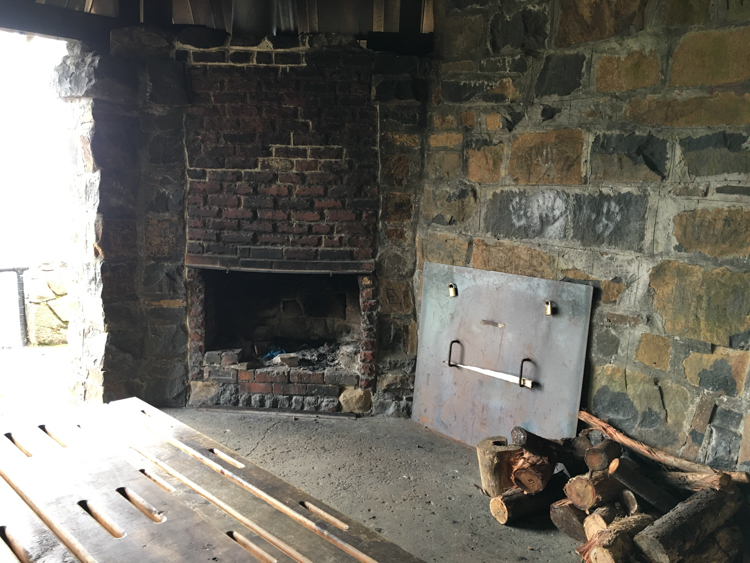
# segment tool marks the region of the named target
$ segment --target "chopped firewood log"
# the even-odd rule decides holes
[[[625,489],[620,494],[619,500],[620,500],[628,515],[631,516],[640,512],[640,508],[638,500],[633,492],[629,490]]]
[[[696,473],[659,471],[646,474],[650,479],[656,483],[671,486],[682,490],[697,491],[705,489],[726,489],[732,484],[732,480],[731,476],[723,472],[713,473]]]
[[[565,498],[558,501],[550,505],[550,516],[551,520],[556,527],[565,534],[579,542],[585,542],[587,538],[584,529],[583,524],[586,517],[586,513],[575,507],[569,499]]]
[[[633,537],[654,522],[654,518],[646,514],[639,514],[614,521],[607,529],[599,533],[576,551],[582,554],[585,560],[594,563],[619,563],[630,561],[634,550]],[[582,551],[586,552],[584,556]]]
[[[611,462],[608,470],[609,474],[618,480],[628,489],[637,494],[663,513],[667,513],[671,510],[679,503],[679,499],[667,492],[639,473],[637,464],[627,459],[616,459]]]
[[[535,494],[540,492],[544,489],[554,473],[555,464],[551,462],[546,458],[524,451],[522,455],[514,458],[511,470],[511,476],[513,484],[529,494]]]
[[[617,518],[623,518],[625,515],[625,510],[620,503],[616,503],[602,506],[598,508],[584,519],[583,527],[586,540],[590,540],[600,532],[606,530],[613,521]]]
[[[525,517],[548,510],[550,505],[564,496],[563,486],[567,480],[563,473],[557,473],[550,481],[547,486],[541,493],[532,495],[526,494],[519,488],[511,488],[499,496],[490,500],[490,510],[493,516],[503,525],[513,524]]]
[[[622,448],[618,443],[611,440],[605,440],[586,451],[584,458],[586,464],[590,471],[600,471],[608,468],[610,463],[615,459],[619,458],[622,452]]]
[[[569,447],[574,457],[582,459],[584,458],[586,451],[593,447],[589,439],[587,434],[581,433],[575,438],[570,441]]]
[[[617,497],[624,488],[622,484],[617,480],[609,476],[608,471],[595,472],[590,475],[579,475],[569,480],[565,487],[565,493],[575,506],[582,510],[588,510]]]
[[[714,473],[718,471],[705,465],[684,460],[663,452],[630,438],[607,423],[584,411],[579,411],[578,419],[600,430],[613,440],[647,458],[658,462],[687,472],[706,473]],[[735,483],[750,484],[750,474],[743,472],[727,472]]]
[[[737,512],[741,505],[742,494],[735,490],[730,491],[706,489],[695,493],[691,497],[657,520],[651,525],[635,536],[634,540],[640,549],[651,561],[669,563],[680,561]]]
[[[558,462],[564,464],[570,475],[575,475],[586,471],[586,467],[581,458],[575,456],[575,448],[569,443],[565,444],[544,438],[526,430],[520,427],[515,427],[511,432],[511,436],[513,443],[522,447],[528,452],[540,457],[546,458],[554,464]]]
[[[684,563],[728,563],[735,560],[743,541],[743,536],[739,526],[734,525],[721,528],[708,538],[701,543],[693,552],[684,559]]]
[[[496,497],[514,486],[512,479],[512,463],[524,452],[520,446],[508,446],[506,437],[490,437],[484,439],[477,444],[477,452],[482,488],[490,497]]]

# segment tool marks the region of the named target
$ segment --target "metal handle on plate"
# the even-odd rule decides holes
[[[452,352],[454,344],[460,344],[460,340],[451,340],[449,347],[449,353],[447,363],[449,367],[456,367],[466,369],[492,377],[513,383],[517,382],[520,387],[531,388],[539,384],[532,380],[523,377],[524,364],[527,362],[532,363],[534,362],[529,358],[522,359],[520,367],[520,372],[518,376],[513,375],[498,371],[455,363],[452,360]]]

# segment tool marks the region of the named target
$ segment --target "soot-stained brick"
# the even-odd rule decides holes
[[[742,437],[737,433],[719,426],[711,425],[711,441],[707,449],[706,458],[705,463],[717,469],[732,470],[736,467]]]
[[[667,172],[668,148],[666,140],[658,138],[650,134],[646,136],[633,134],[626,135],[620,134],[597,135],[592,146],[592,153],[597,154],[605,154],[610,155],[621,154],[626,156],[635,164],[643,164],[663,179],[666,178]]]
[[[506,48],[521,50],[527,53],[533,54],[543,50],[548,36],[547,27],[548,19],[546,13],[539,10],[525,9],[512,15],[498,14],[493,20],[491,26],[491,44],[493,51],[499,52]]]
[[[627,433],[633,432],[639,420],[639,414],[631,399],[626,393],[613,391],[610,387],[605,385],[596,392],[593,402],[593,409],[598,417],[606,419],[617,428]]]
[[[489,233],[498,237],[521,238],[531,239],[536,238],[559,239],[564,238],[568,215],[568,194],[560,191],[533,192],[513,191],[502,191],[492,195],[485,218],[485,224]]]
[[[599,194],[600,195],[575,194],[572,209],[572,220],[573,238],[586,245],[610,247],[629,250],[640,250],[644,237],[646,213],[648,202],[646,195],[630,193],[622,193],[613,195]]]
[[[571,94],[581,86],[584,65],[586,58],[584,54],[567,54],[563,55],[553,54],[546,58],[536,84],[536,95],[542,97],[551,95],[566,96]]]
[[[702,370],[699,375],[700,386],[711,391],[721,391],[725,392],[727,396],[734,397],[738,395],[737,387],[737,383],[732,374],[732,367],[726,359],[721,359],[713,363],[710,370],[706,369]]]

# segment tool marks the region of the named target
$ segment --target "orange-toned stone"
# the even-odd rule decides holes
[[[652,96],[642,99],[633,99],[626,108],[626,118],[637,123],[652,126],[662,125],[680,127],[718,126],[723,125],[745,125],[750,123],[750,94],[737,95],[729,92],[721,92],[709,97],[697,97],[684,100]]]
[[[583,280],[598,281],[602,294],[602,302],[607,303],[617,302],[621,293],[627,288],[624,283],[607,280],[599,280],[576,268],[562,270],[561,274],[565,277],[576,280]]]
[[[722,393],[732,397],[742,396],[744,390],[750,366],[750,354],[746,351],[717,347],[711,354],[691,353],[683,362],[686,379],[694,385],[713,391]]]
[[[650,271],[650,286],[654,290],[653,303],[655,311],[663,318],[665,330],[670,334],[725,346],[729,345],[733,336],[741,334],[750,329],[750,273],[734,272],[722,267],[711,270],[701,267],[674,261],[662,261]]]
[[[437,129],[456,129],[457,123],[455,116],[451,114],[447,114],[435,113],[433,116],[433,126]]]
[[[547,279],[554,279],[555,260],[554,256],[539,250],[530,247],[502,242],[490,244],[481,239],[475,239],[473,244],[472,267],[479,269]]]
[[[429,144],[433,147],[446,147],[453,148],[461,144],[463,138],[460,133],[440,133],[430,135],[429,140]]]
[[[750,58],[750,27],[743,27],[687,33],[682,39],[673,53],[670,86],[675,87],[709,85],[717,85],[743,82],[750,79],[750,67],[747,63]]]
[[[418,147],[420,144],[420,139],[418,135],[414,134],[410,134],[392,133],[386,133],[385,137],[387,141],[395,145],[399,145],[407,147]]]
[[[584,137],[582,130],[572,129],[564,129],[540,133],[525,133],[518,136],[512,143],[509,171],[515,182],[521,184],[559,184],[578,185],[583,184],[583,175],[582,164]]]
[[[501,130],[503,127],[503,122],[501,114],[487,114],[485,120],[486,118],[486,126],[488,131],[493,132]]]
[[[561,47],[581,43],[600,40],[615,36],[629,29],[636,31],[643,29],[644,25],[645,2],[641,0],[560,0],[560,12],[556,44]]]
[[[647,333],[642,333],[636,355],[636,360],[641,363],[650,367],[665,371],[669,371],[671,350],[671,339],[663,336]]]
[[[502,175],[502,167],[505,155],[505,147],[501,144],[484,146],[478,149],[466,149],[467,167],[467,178],[475,182],[482,183],[495,183],[499,181]]]
[[[734,255],[745,257],[750,256],[750,210],[739,208],[718,208],[714,209],[700,209],[681,213],[674,217],[674,236],[686,252],[698,251],[708,256],[715,257],[721,257]]]
[[[453,234],[445,233],[430,232],[425,235],[418,238],[418,264],[420,268],[425,261],[451,265],[466,266],[470,245],[470,241]]]
[[[474,128],[476,125],[476,114],[472,111],[466,111],[461,113],[460,118],[461,116],[461,121],[463,126],[469,128]]]
[[[661,73],[658,53],[653,52],[647,53],[640,51],[634,51],[624,57],[610,56],[604,56],[598,61],[596,84],[598,91],[624,91],[660,85],[661,80]]]

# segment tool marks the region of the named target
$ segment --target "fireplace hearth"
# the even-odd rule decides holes
[[[189,360],[192,380],[206,382],[214,392],[211,397],[196,396],[193,400],[221,405],[334,412],[340,408],[339,395],[348,388],[368,388],[374,383],[374,277],[348,274],[307,274],[229,271],[202,269],[191,269],[192,284],[190,316],[191,343]]]

